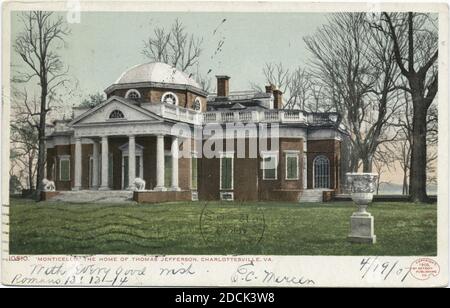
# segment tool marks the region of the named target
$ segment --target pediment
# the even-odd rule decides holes
[[[82,114],[70,123],[72,125],[102,123],[131,122],[141,122],[145,121],[154,122],[161,122],[162,118],[152,112],[138,106],[118,97],[112,97],[105,102],[98,106],[93,108]]]

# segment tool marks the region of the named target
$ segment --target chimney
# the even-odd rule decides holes
[[[218,75],[217,77],[216,75],[217,81],[217,96],[220,97],[228,97],[229,93],[229,81],[230,77],[225,75]]]
[[[265,86],[266,92],[268,94],[272,94],[275,89],[275,86],[272,84]]]
[[[275,89],[273,90],[274,102],[274,109],[281,109],[283,108],[282,95],[282,91],[278,90],[279,89]]]

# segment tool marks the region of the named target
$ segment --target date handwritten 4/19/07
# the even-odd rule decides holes
[[[369,257],[367,258],[363,258],[360,263],[360,267],[361,279],[365,280],[369,278],[385,281],[389,279],[398,279],[402,282],[404,282],[411,272],[411,266],[403,266],[399,260],[393,261],[384,261],[376,257]]]

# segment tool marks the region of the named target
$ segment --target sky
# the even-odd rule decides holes
[[[70,67],[70,74],[79,80],[79,92],[81,96],[102,91],[111,84],[129,67],[150,61],[142,53],[145,40],[152,34],[155,27],[170,27],[177,18],[185,25],[187,32],[203,39],[203,50],[199,60],[201,73],[205,74],[211,69],[212,84],[215,85],[215,75],[227,75],[231,76],[230,87],[232,91],[249,89],[252,82],[261,86],[265,86],[262,70],[266,62],[281,62],[287,67],[294,68],[304,63],[308,56],[302,37],[312,33],[327,20],[325,14],[309,13],[182,13],[116,12],[82,12],[80,24],[69,24],[71,34],[67,39],[65,48],[59,51],[63,60]],[[21,28],[19,12],[12,15],[12,32],[13,38]],[[20,64],[21,60],[13,54],[13,64]],[[215,53],[221,40],[225,41],[220,51]]]

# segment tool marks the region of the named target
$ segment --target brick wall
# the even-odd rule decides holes
[[[174,93],[177,95],[180,107],[188,108],[192,109],[194,101],[198,96],[202,103],[202,111],[206,111],[206,98],[187,90],[182,90],[159,88],[137,88],[142,97],[148,100],[153,103],[161,102],[162,97],[165,93],[170,92]],[[129,89],[117,89],[110,93],[107,98],[114,96],[125,97],[126,93]]]
[[[284,190],[289,195],[291,191],[298,192],[302,190],[303,169],[302,167],[303,139],[294,139],[282,138],[280,141],[280,154],[276,180],[263,180],[263,174],[261,168],[262,161],[261,158],[248,158],[249,148],[251,141],[248,139],[245,140],[246,150],[246,158],[238,158],[236,152],[234,158],[234,187],[233,191],[235,200],[244,201],[271,200],[278,200],[282,199]],[[220,158],[215,158],[209,159],[203,158],[199,160],[199,198],[202,200],[217,200],[220,196]],[[287,150],[299,151],[299,180],[285,180],[285,152]],[[238,148],[236,139],[234,142],[234,149]],[[224,141],[223,149],[226,149]],[[270,143],[268,147],[271,150]]]

